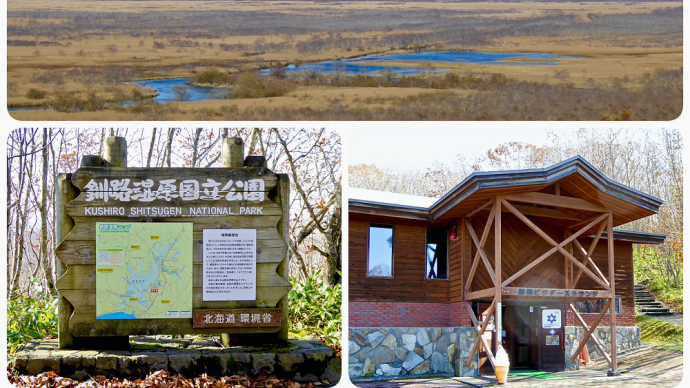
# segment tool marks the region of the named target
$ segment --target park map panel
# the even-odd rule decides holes
[[[192,318],[193,223],[110,223],[96,223],[96,319]]]

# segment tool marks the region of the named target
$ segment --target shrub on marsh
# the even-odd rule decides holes
[[[232,93],[228,94],[228,98],[258,98],[277,97],[282,96],[293,90],[293,85],[289,80],[277,79],[274,78],[270,79],[260,77],[256,74],[248,72],[239,74],[235,81],[236,86]]]
[[[106,101],[100,97],[93,91],[90,91],[84,100],[73,94],[65,93],[58,93],[47,105],[50,109],[61,112],[93,111],[97,111],[101,110],[105,107]]]
[[[208,69],[198,74],[192,78],[193,82],[197,83],[206,84],[219,85],[228,84],[232,83],[232,78],[230,74],[224,72],[220,72],[216,69]]]
[[[31,99],[41,99],[45,98],[46,94],[46,92],[38,89],[32,88],[26,93],[25,97]]]

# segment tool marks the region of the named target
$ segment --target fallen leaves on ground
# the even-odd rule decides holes
[[[309,388],[324,387],[324,383],[317,382],[301,383],[289,380],[282,380],[270,375],[261,375],[255,379],[245,376],[236,375],[223,377],[216,379],[205,374],[195,378],[190,378],[180,375],[172,375],[168,372],[162,370],[150,373],[145,379],[128,380],[115,377],[111,379],[101,376],[90,377],[83,382],[60,376],[51,371],[32,376],[28,375],[15,375],[8,367],[8,380],[14,385],[21,388]]]

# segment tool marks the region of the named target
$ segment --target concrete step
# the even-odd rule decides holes
[[[669,312],[671,311],[667,308],[640,308],[639,311],[642,312],[646,313],[655,312]]]
[[[651,303],[649,304],[637,304],[636,306],[639,308],[664,308],[665,306],[659,303]]]
[[[644,290],[644,286],[642,285],[636,285],[638,284],[634,285],[634,289],[637,290]]]
[[[654,302],[658,301],[654,298],[645,297],[643,298],[635,298],[636,303],[643,302]]]
[[[673,315],[673,313],[669,311],[667,312],[645,312],[644,315],[651,316],[664,316]]]

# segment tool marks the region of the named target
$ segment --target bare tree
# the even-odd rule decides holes
[[[39,261],[45,276],[47,293],[52,296],[56,295],[56,292],[53,280],[51,264],[52,260],[49,259],[48,248],[48,216],[47,201],[48,189],[47,180],[49,172],[48,165],[48,130],[44,126],[42,141],[42,153],[41,157],[42,161],[41,192],[41,198],[39,207],[41,228],[40,245],[40,252]]]

